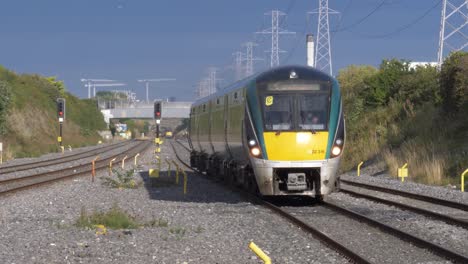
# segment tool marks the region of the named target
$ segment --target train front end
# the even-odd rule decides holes
[[[245,144],[250,154],[250,159],[261,195],[273,196],[282,195],[306,195],[320,198],[338,188],[339,182],[337,172],[344,146],[345,136],[345,128],[342,110],[341,97],[338,82],[332,77],[309,67],[290,66],[278,68],[258,76],[255,84],[247,88],[247,110]]]

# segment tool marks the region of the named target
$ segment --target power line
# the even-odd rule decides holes
[[[438,0],[436,3],[419,16],[415,19],[413,20],[409,23],[399,27],[392,31],[388,33],[383,34],[373,35],[365,34],[353,31],[350,31],[353,33],[358,35],[362,37],[379,39],[377,38],[387,38],[391,36],[395,35],[405,30],[410,28],[415,25],[423,19],[439,6],[442,1],[443,0]]]
[[[348,26],[343,28],[338,28],[334,30],[330,31],[333,33],[339,32],[346,31],[352,28],[361,24],[362,23],[375,13],[385,4],[387,0],[384,0],[378,4],[372,11],[365,16]]]

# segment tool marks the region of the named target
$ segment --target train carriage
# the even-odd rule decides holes
[[[313,68],[302,66],[284,66],[251,76],[209,96],[198,100],[192,105],[190,117],[189,140],[192,148],[191,165],[216,177],[220,177],[233,184],[240,185],[252,191],[258,190],[262,195],[272,196],[285,195],[306,195],[320,198],[339,187],[339,180],[336,175],[344,145],[345,135],[345,126],[342,110],[340,89],[336,79]]]

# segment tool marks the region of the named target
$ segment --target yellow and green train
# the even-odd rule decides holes
[[[320,198],[340,187],[337,172],[345,140],[345,128],[339,84],[336,79],[311,67],[301,66],[284,66],[251,76],[209,96],[198,100],[191,107],[189,131],[189,142],[192,149],[190,161],[192,166],[214,177],[219,177],[231,184],[242,186],[249,191],[258,192],[266,196],[293,195],[305,195]]]

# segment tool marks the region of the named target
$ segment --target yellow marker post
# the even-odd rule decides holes
[[[107,230],[105,226],[103,225],[97,225],[93,226],[96,228],[96,235],[105,235],[107,232]]]
[[[98,158],[99,160],[99,155],[95,157],[92,161],[92,182],[94,182],[95,174],[95,163],[97,160]]]
[[[187,175],[185,171],[181,170],[184,176],[184,195],[186,194],[187,190]]]
[[[57,140],[59,143],[62,142],[62,137],[59,136],[57,139]]]
[[[176,185],[178,185],[179,181],[179,170],[180,170],[178,165],[174,160],[173,163],[175,165],[176,169]]]
[[[168,165],[168,175],[170,178],[171,174],[171,164],[169,160],[167,158],[166,161]]]
[[[124,169],[125,165],[125,160],[129,157],[127,155],[122,159],[122,163],[121,168]]]
[[[358,164],[357,171],[357,176],[360,176],[360,169],[364,162],[362,161]]]
[[[408,177],[408,171],[407,167],[408,165],[409,164],[405,163],[402,168],[398,168],[398,177],[401,177],[401,182],[404,182],[404,178],[407,177]]]
[[[140,155],[140,153],[136,154],[136,155],[134,159],[134,165],[137,166],[137,160]]]
[[[118,158],[113,158],[109,163],[109,176],[113,175],[112,174],[112,163]]]
[[[250,242],[249,247],[258,257],[260,257],[265,264],[271,264],[271,260],[270,257],[267,256],[254,242]]]
[[[149,169],[149,173],[148,171],[150,178],[155,177],[153,178],[158,178],[159,176],[159,170],[155,169]]]
[[[464,176],[468,173],[468,169],[464,171],[461,176],[461,191],[464,192]]]

